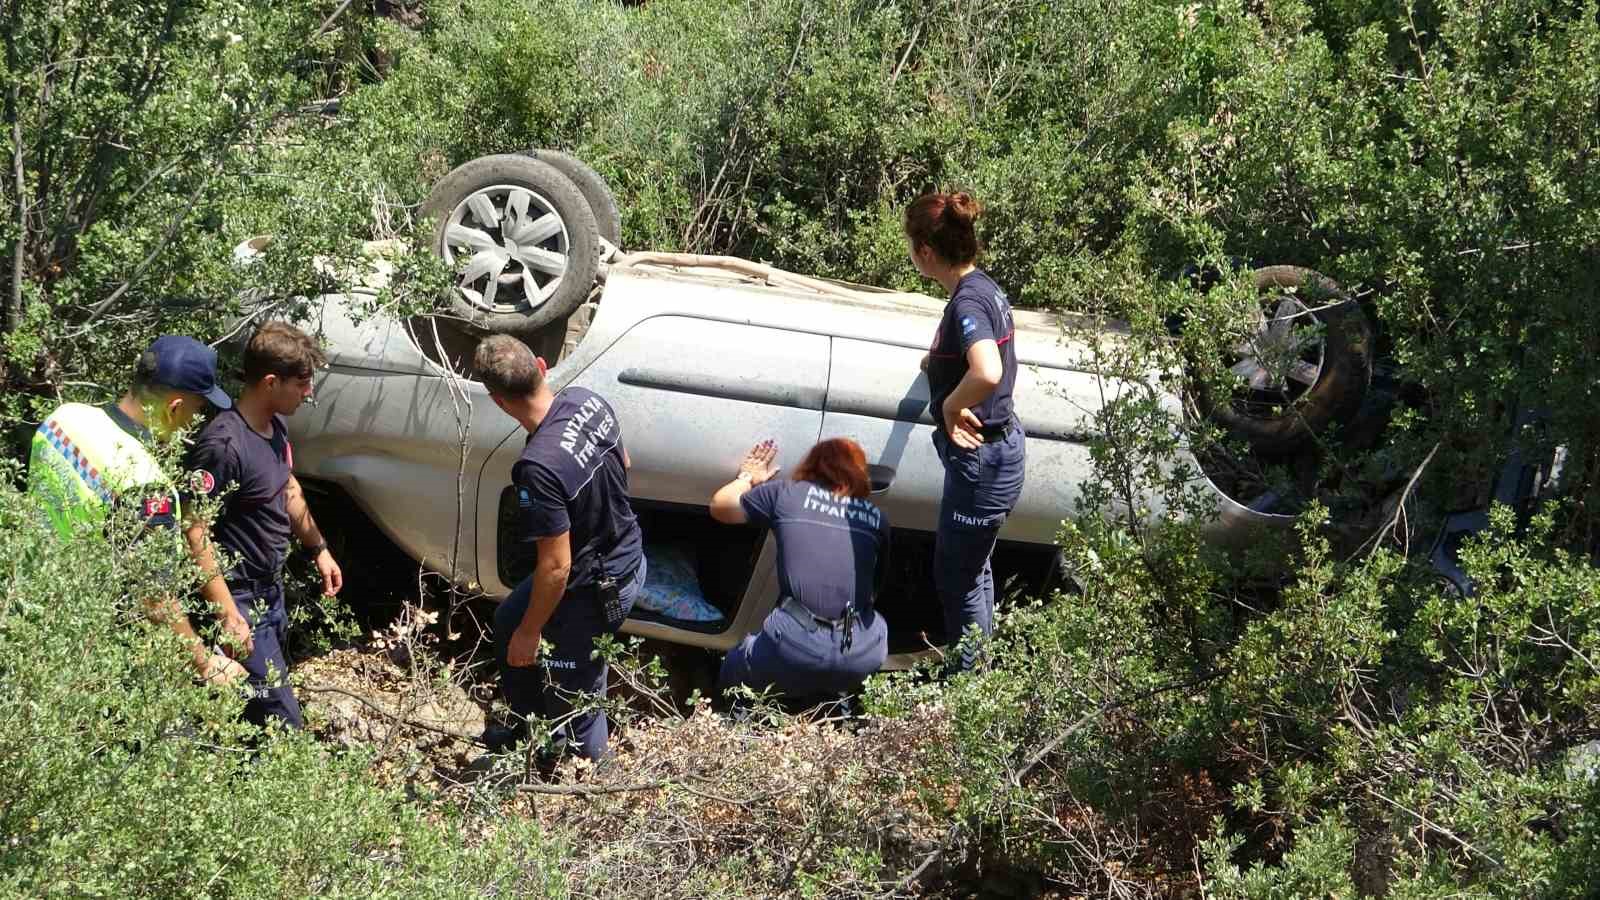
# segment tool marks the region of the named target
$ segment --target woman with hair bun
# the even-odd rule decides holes
[[[777,542],[780,601],[758,631],[730,651],[720,671],[721,688],[742,684],[758,690],[770,687],[793,699],[819,699],[853,691],[883,664],[887,654],[887,625],[872,605],[887,568],[889,528],[887,518],[868,498],[869,482],[865,455],[858,443],[846,438],[833,438],[815,445],[798,465],[791,480],[775,482],[777,449],[771,440],[755,445],[741,465],[737,477],[715,492],[709,509],[716,520],[734,525],[751,522],[771,529]]]
[[[1000,529],[1021,495],[1025,465],[1025,436],[1012,407],[1017,368],[1011,307],[1005,292],[975,263],[979,250],[974,224],[982,208],[968,192],[935,193],[920,196],[906,208],[904,225],[912,259],[919,274],[938,282],[951,294],[923,365],[930,386],[930,412],[937,425],[933,438],[946,472],[935,546],[934,581],[943,608],[950,647],[946,657],[947,672],[963,671],[975,665],[979,642],[963,640],[974,627],[986,638],[993,629],[994,585],[990,559]]]

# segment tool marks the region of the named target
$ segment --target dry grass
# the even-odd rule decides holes
[[[562,868],[578,896],[611,897],[803,896],[872,897],[985,894],[1078,897],[1132,897],[1181,895],[1170,878],[1146,878],[1149,844],[1135,833],[1109,825],[1088,805],[1056,789],[1042,793],[1005,830],[957,816],[961,787],[949,774],[955,735],[943,703],[925,702],[900,718],[849,717],[827,709],[797,716],[758,704],[742,716],[674,705],[658,670],[630,652],[612,664],[612,758],[598,767],[571,758],[542,780],[529,753],[489,755],[471,739],[480,732],[495,689],[480,645],[447,663],[438,658],[432,618],[412,608],[361,648],[333,651],[296,668],[311,726],[327,741],[372,751],[374,772],[382,781],[406,789],[439,818],[486,835],[508,816],[532,818],[564,848]],[[1051,876],[1017,873],[1009,858],[1044,846],[1066,851]]]

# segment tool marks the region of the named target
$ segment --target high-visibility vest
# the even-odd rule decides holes
[[[178,517],[178,499],[165,475],[141,439],[123,429],[102,407],[70,402],[53,411],[36,430],[32,440],[29,469],[29,491],[39,498],[53,528],[64,537],[71,536],[75,523],[104,521],[108,505],[118,498],[143,504],[142,514],[146,519]]]

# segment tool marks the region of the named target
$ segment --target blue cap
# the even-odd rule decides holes
[[[166,335],[156,339],[142,355],[139,367],[153,384],[202,396],[218,409],[228,409],[233,405],[231,399],[217,384],[216,353],[214,349],[191,337],[176,335]]]

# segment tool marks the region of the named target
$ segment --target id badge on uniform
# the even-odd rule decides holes
[[[626,618],[620,598],[620,583],[616,578],[604,574],[597,582],[596,586],[608,624],[613,630],[619,627]]]

